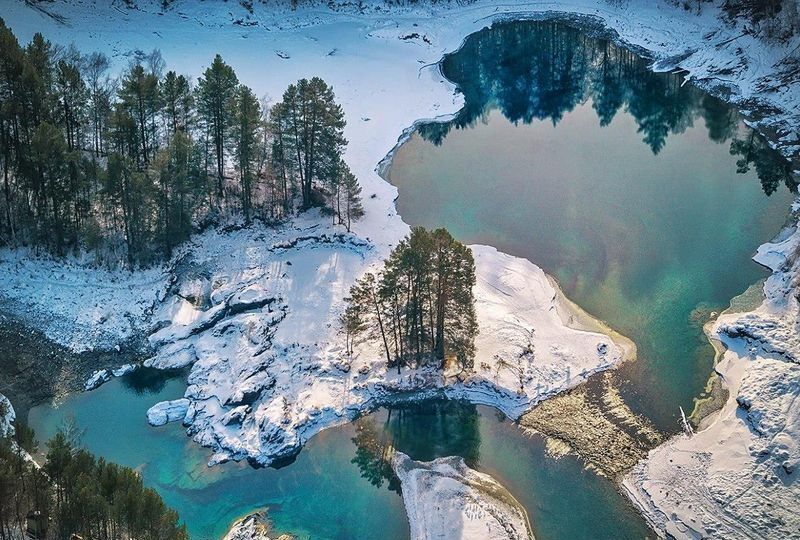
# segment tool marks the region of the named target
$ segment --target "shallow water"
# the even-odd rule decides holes
[[[528,510],[537,539],[644,538],[647,527],[609,481],[585,470],[576,457],[549,458],[542,438],[529,437],[495,410],[459,402],[425,403],[391,411],[382,409],[351,424],[327,430],[312,438],[293,463],[280,469],[253,469],[244,464],[229,463],[207,469],[210,452],[193,443],[177,423],[153,429],[144,421],[147,408],[156,402],[181,396],[186,386],[175,378],[155,392],[135,392],[125,378],[113,380],[93,392],[72,395],[56,406],[49,404],[32,408],[28,419],[41,441],[50,437],[69,419],[85,430],[80,441],[92,452],[140,471],[146,484],[155,488],[188,526],[192,539],[220,539],[233,520],[256,509],[266,508],[277,530],[304,538],[363,540],[408,538],[408,526],[402,501],[381,458],[383,449],[391,445],[419,460],[459,454],[471,465],[498,478]]]
[[[450,123],[425,125],[397,150],[385,177],[399,189],[398,212],[411,224],[447,228],[462,242],[488,244],[538,264],[555,277],[572,300],[636,342],[640,361],[626,365],[617,376],[624,397],[636,412],[643,413],[664,431],[676,431],[679,405],[689,412],[711,373],[714,353],[701,331],[711,311],[724,309],[729,300],[766,274],[751,259],[756,247],[777,233],[785,221],[791,201],[790,191],[782,183],[783,162],[743,125],[734,109],[686,84],[676,75],[650,73],[646,61],[605,41],[553,22],[524,22],[497,26],[469,37],[462,50],[444,59],[442,72],[465,92],[466,106]],[[750,159],[751,171],[737,174],[737,160]]]

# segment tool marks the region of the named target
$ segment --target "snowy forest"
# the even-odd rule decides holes
[[[74,48],[56,46],[38,34],[24,47],[0,19],[0,156],[3,172],[0,243],[14,246],[27,245],[58,255],[83,251],[92,253],[99,264],[147,265],[165,258],[197,228],[231,217],[247,225],[256,218],[273,224],[298,211],[319,207],[347,229],[363,214],[358,183],[343,160],[345,118],[331,87],[319,78],[303,79],[288,87],[281,101],[271,107],[240,82],[234,70],[218,54],[196,82],[167,68],[158,50],[136,56],[118,78],[112,75],[111,62],[103,53],[84,54]]]

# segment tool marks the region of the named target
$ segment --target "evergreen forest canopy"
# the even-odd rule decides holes
[[[347,353],[352,355],[354,339],[363,336],[380,342],[388,367],[396,367],[399,374],[402,366],[432,365],[437,368],[444,368],[448,359],[453,359],[465,370],[472,370],[475,353],[474,339],[478,332],[473,291],[476,279],[474,258],[470,249],[454,239],[445,229],[427,230],[421,227],[413,227],[410,235],[395,247],[386,261],[383,270],[377,274],[367,273],[352,287],[341,322],[346,334]]]
[[[578,105],[590,99],[601,126],[608,125],[623,107],[635,120],[644,141],[656,155],[663,148],[669,135],[682,132],[699,120],[704,121],[710,139],[718,143],[730,142],[730,153],[738,157],[737,170],[742,174],[754,167],[766,195],[772,194],[782,183],[794,193],[798,190],[790,163],[768,145],[767,141],[752,129],[740,130],[740,116],[731,106],[687,83],[677,74],[652,72],[646,59],[615,45],[609,39],[588,37],[586,31],[551,21],[524,21],[500,24],[467,38],[462,48],[443,60],[442,71],[465,95],[465,106],[452,122],[423,124],[419,129],[420,136],[440,145],[450,130],[471,127],[495,107],[513,123],[550,119],[555,124]]]
[[[158,51],[138,55],[117,79],[111,76],[111,61],[102,53],[83,54],[74,48],[55,46],[38,33],[23,47],[0,19],[0,158],[4,175],[0,204],[0,244],[40,246],[56,256],[79,250],[93,251],[98,261],[110,265],[122,260],[132,265],[147,264],[169,257],[176,246],[188,238],[193,229],[231,215],[241,216],[246,225],[256,218],[273,223],[301,210],[319,207],[349,231],[352,222],[363,215],[358,182],[341,157],[347,142],[342,134],[346,121],[331,87],[319,78],[303,79],[287,88],[281,101],[270,108],[237,79],[236,73],[218,54],[196,82],[167,69]]]
[[[59,432],[47,444],[46,459],[42,469],[35,467],[18,449],[34,452],[37,444],[30,429],[18,422],[13,437],[0,437],[0,540],[17,540],[19,531],[29,531],[36,537],[46,539],[69,539],[74,534],[86,539],[113,540],[189,540],[185,525],[180,524],[176,512],[166,507],[159,495],[151,488],[145,488],[138,473],[132,469],[107,462],[79,447],[75,430],[69,428]]]

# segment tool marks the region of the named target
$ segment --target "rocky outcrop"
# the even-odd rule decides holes
[[[284,534],[279,536],[271,534],[271,524],[264,513],[259,512],[247,516],[234,524],[226,535],[222,540],[294,540],[293,536]]]
[[[392,461],[393,468],[401,483],[403,498],[409,520],[412,540],[430,540],[444,538],[452,540],[534,540],[526,511],[510,492],[490,476],[467,467],[463,459],[459,457],[447,457],[428,462],[413,461],[405,454],[397,452]]]
[[[379,340],[364,339],[347,355],[337,319],[350,286],[364,269],[364,258],[374,249],[360,239],[318,231],[318,242],[301,227],[258,233],[270,249],[253,250],[253,231],[239,231],[217,241],[213,232],[202,253],[195,252],[189,271],[191,287],[176,283],[175,292],[154,316],[157,329],[149,338],[156,355],[144,362],[145,366],[164,368],[191,366],[186,393],[188,408],[166,417],[162,412],[173,407],[172,403],[151,409],[151,424],[182,419],[193,439],[215,450],[210,463],[244,458],[261,466],[296,454],[309,439],[321,430],[344,423],[378,406],[400,400],[446,397],[494,406],[514,420],[538,402],[585,381],[593,373],[616,366],[631,351],[598,329],[567,326],[572,309],[542,270],[526,260],[508,256],[488,246],[472,246],[477,268],[476,309],[480,332],[476,340],[475,370],[465,371],[456,366],[444,371],[425,366],[403,369],[400,374],[388,368]]]
[[[184,421],[190,404],[189,400],[185,398],[161,402],[149,408],[147,412],[147,419],[149,424],[153,426],[161,426],[174,421]]]

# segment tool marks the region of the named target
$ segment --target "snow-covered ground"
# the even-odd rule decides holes
[[[361,13],[353,6],[333,11],[324,6],[295,9],[256,3],[252,16],[235,2],[180,2],[162,14],[158,0],[141,0],[139,9],[127,11],[114,3],[59,0],[39,4],[49,15],[21,1],[3,4],[2,17],[24,42],[38,30],[54,41],[110,52],[120,69],[135,50],[161,49],[169,66],[196,77],[218,51],[234,67],[242,81],[275,101],[290,81],[317,74],[332,84],[348,118],[346,159],[363,187],[367,215],[348,236],[311,214],[278,231],[257,228],[229,233],[211,231],[197,237],[182,252],[193,275],[174,273],[177,263],[137,275],[93,270],[79,264],[62,265],[0,251],[0,292],[7,306],[56,340],[77,350],[118,345],[145,329],[157,354],[149,363],[161,367],[192,364],[186,398],[190,401],[184,420],[195,439],[216,449],[215,459],[249,456],[263,463],[294,450],[317,431],[406,390],[441,392],[499,406],[513,418],[537,400],[578,383],[591,371],[612,366],[623,353],[613,345],[600,355],[597,346],[607,336],[568,328],[559,317],[557,293],[535,266],[476,245],[480,334],[475,375],[464,381],[426,372],[385,373],[378,353],[363,345],[352,359],[346,358],[334,320],[349,285],[368,268],[374,267],[408,230],[395,210],[396,189],[380,179],[374,168],[416,120],[451,116],[463,101],[434,65],[445,52],[454,51],[467,35],[497,20],[568,12],[595,17],[617,33],[621,41],[652,53],[656,69],[682,68],[689,79],[759,115],[757,124],[786,155],[796,154],[800,119],[800,85],[780,80],[785,61],[799,40],[775,48],[719,22],[717,7],[705,5],[701,16],[652,0],[607,3],[584,0],[522,2],[480,1],[475,3],[385,8],[367,1]],[[702,528],[714,536],[797,534],[797,524],[780,510],[785,500],[798,500],[796,480],[781,463],[797,458],[797,410],[790,397],[797,387],[773,385],[794,366],[786,363],[796,331],[790,309],[770,300],[746,326],[775,352],[753,361],[733,342],[722,366],[733,396],[752,396],[749,413],[729,402],[709,429],[691,439],[673,439],[638,467],[626,483],[658,530],[683,534]],[[668,462],[677,454],[693,457],[681,469]],[[536,360],[522,356],[532,338]],[[731,472],[733,465],[749,467],[750,476]],[[738,525],[729,516],[743,516]]]
[[[0,414],[0,438],[8,437],[14,435],[14,430],[15,412],[10,402],[4,395],[0,394],[0,410],[3,414]]]
[[[716,323],[714,333],[728,347],[716,369],[729,393],[728,400],[709,426],[692,436],[678,435],[654,450],[630,472],[623,482],[626,492],[658,532],[677,538],[799,538],[800,533],[800,363],[798,281],[800,277],[800,230],[783,241],[762,246],[755,259],[775,271],[765,284],[766,301],[754,312],[722,315]]]
[[[476,343],[476,372],[468,375],[425,369],[388,370],[378,340],[359,341],[352,356],[345,353],[344,336],[336,320],[352,282],[368,268],[377,267],[376,247],[355,236],[327,230],[311,215],[279,230],[257,229],[232,233],[209,232],[194,240],[203,247],[192,252],[188,271],[153,317],[150,342],[156,353],[144,365],[161,368],[191,367],[185,399],[155,405],[147,415],[153,425],[181,419],[198,442],[215,450],[212,462],[245,458],[264,465],[297,452],[308,439],[321,430],[347,421],[381,404],[420,396],[443,395],[496,406],[514,419],[545,397],[584,381],[591,373],[617,365],[626,351],[604,334],[567,326],[561,316],[560,295],[540,269],[526,260],[507,256],[487,246],[473,246],[478,279],[475,292],[480,333]]]
[[[401,482],[403,498],[410,525],[412,540],[429,540],[446,538],[452,540],[534,540],[526,511],[511,493],[489,475],[470,469],[461,457],[443,457],[430,462],[420,462],[412,460],[405,454],[398,452],[393,456],[393,468]]]

